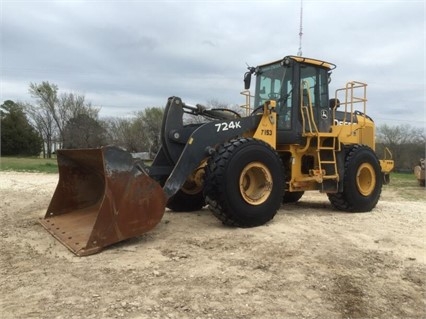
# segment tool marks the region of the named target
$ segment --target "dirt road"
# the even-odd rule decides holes
[[[206,209],[193,213],[166,213],[161,223],[151,232],[143,236],[115,245],[99,254],[87,257],[75,257],[38,224],[38,218],[42,217],[56,186],[57,175],[0,172],[0,263],[0,318],[230,318],[426,318],[426,200],[425,195],[410,201],[401,199],[397,192],[384,188],[381,201],[372,213],[348,214],[332,210],[326,196],[318,193],[305,194],[299,203],[283,206],[272,222],[264,226],[251,229],[235,229],[222,226]]]

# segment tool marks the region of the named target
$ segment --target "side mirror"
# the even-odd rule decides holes
[[[245,90],[248,90],[250,87],[251,82],[251,78],[252,74],[256,72],[256,69],[257,68],[248,66],[248,71],[244,75],[244,86]]]
[[[250,89],[251,81],[252,72],[250,71],[249,71],[244,74],[244,86],[245,90],[246,90]]]

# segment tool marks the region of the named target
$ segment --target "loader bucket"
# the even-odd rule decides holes
[[[139,165],[135,165],[131,154],[118,148],[110,146],[96,149],[66,150],[58,150],[57,157],[59,172],[59,181],[44,218],[40,219],[40,224],[58,240],[74,253],[79,256],[91,255],[98,252],[105,247],[128,238],[139,236],[155,227],[162,218],[166,205],[166,198],[161,186],[147,175]]]

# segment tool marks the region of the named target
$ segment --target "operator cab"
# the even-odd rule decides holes
[[[249,72],[246,73],[245,78],[246,90],[250,85],[250,78],[252,73],[256,75],[255,91],[254,96],[254,104],[255,108],[262,105],[268,100],[272,100],[276,101],[276,109],[278,122],[277,129],[278,144],[298,144],[302,143],[302,133],[305,132],[329,132],[332,120],[332,116],[329,104],[329,94],[328,87],[330,71],[336,67],[333,64],[326,62],[313,59],[293,56],[288,56],[280,60],[253,68],[249,68]],[[305,115],[303,120],[302,112],[310,113]]]

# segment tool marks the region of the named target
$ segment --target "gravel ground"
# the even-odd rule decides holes
[[[1,250],[0,261],[0,316],[4,318],[218,318],[426,318],[426,254],[425,191],[413,189],[413,200],[403,200],[393,188],[384,187],[381,200],[372,213],[351,214],[338,212],[332,209],[325,195],[317,193],[306,194],[298,204],[283,205],[273,221],[264,226],[250,229],[236,229],[223,226],[207,209],[191,213],[166,213],[160,224],[152,231],[142,236],[114,245],[98,254],[86,257],[76,257],[46,232],[37,221],[44,213],[56,186],[58,175],[50,174],[0,172],[0,246]]]

